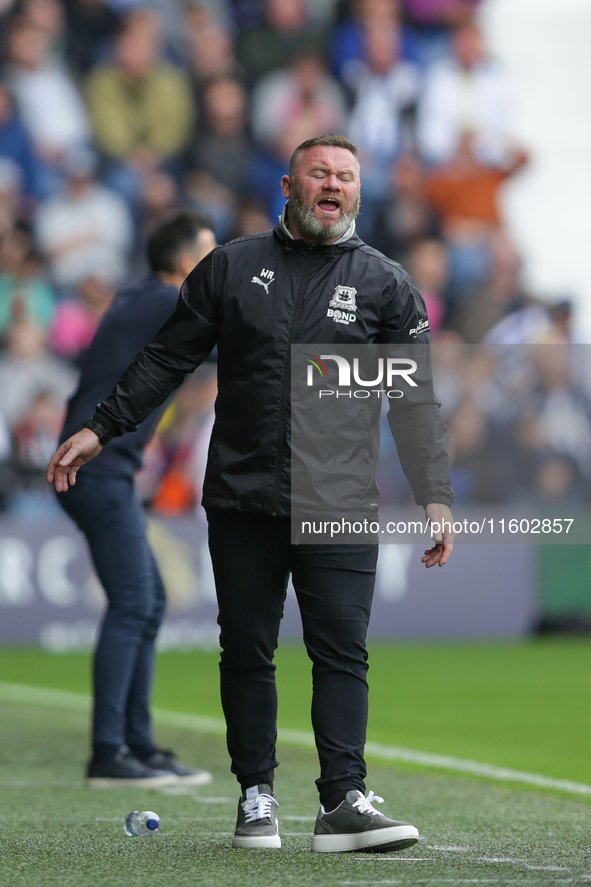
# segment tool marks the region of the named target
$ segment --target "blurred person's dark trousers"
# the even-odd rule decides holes
[[[124,743],[137,753],[149,755],[155,750],[151,729],[150,704],[154,666],[155,642],[165,609],[165,589],[146,535],[146,521],[143,507],[135,492],[132,479],[84,469],[77,474],[76,484],[64,493],[57,494],[58,501],[86,537],[96,572],[107,596],[108,606],[102,624],[94,657],[93,681],[94,685],[93,744],[95,759],[109,759]]]
[[[313,665],[312,721],[320,763],[320,777],[317,782],[322,804],[335,792],[357,788],[365,793],[365,769],[364,754],[368,709],[366,636],[374,588],[378,545],[291,545],[289,519],[218,509],[208,509],[209,540],[217,591],[222,652],[220,666],[222,703],[227,725],[227,739],[233,772],[243,787],[272,783],[275,766],[277,703],[274,657],[290,572],[301,613],[305,646]]]

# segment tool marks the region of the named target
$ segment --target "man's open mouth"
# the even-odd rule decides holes
[[[335,212],[340,208],[340,204],[336,198],[324,198],[317,202],[317,206],[324,211],[331,212]]]

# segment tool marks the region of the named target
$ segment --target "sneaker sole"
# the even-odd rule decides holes
[[[272,849],[281,848],[281,839],[279,835],[259,836],[238,836],[234,835],[232,839],[232,847],[238,849]]]
[[[341,834],[313,835],[312,840],[312,852],[338,852],[357,851],[380,852],[397,851],[405,849],[415,844],[419,839],[419,831],[413,826],[397,826],[382,829],[378,829],[352,834]]]
[[[178,778],[173,774],[167,774],[158,776],[139,778],[105,777],[86,777],[86,785],[91,788],[123,788],[127,787],[142,788],[158,788],[178,784]]]

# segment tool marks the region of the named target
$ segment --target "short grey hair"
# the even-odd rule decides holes
[[[301,154],[307,150],[316,147],[331,147],[342,148],[349,151],[359,163],[357,146],[354,143],[344,136],[336,134],[326,134],[311,138],[303,142],[296,148],[291,156],[289,164],[289,177],[292,178],[295,173],[298,161]]]

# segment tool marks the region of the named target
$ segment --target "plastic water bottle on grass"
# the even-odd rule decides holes
[[[158,830],[160,822],[159,816],[155,813],[151,811],[133,811],[127,815],[124,821],[124,831],[127,836],[141,836],[152,835]]]

